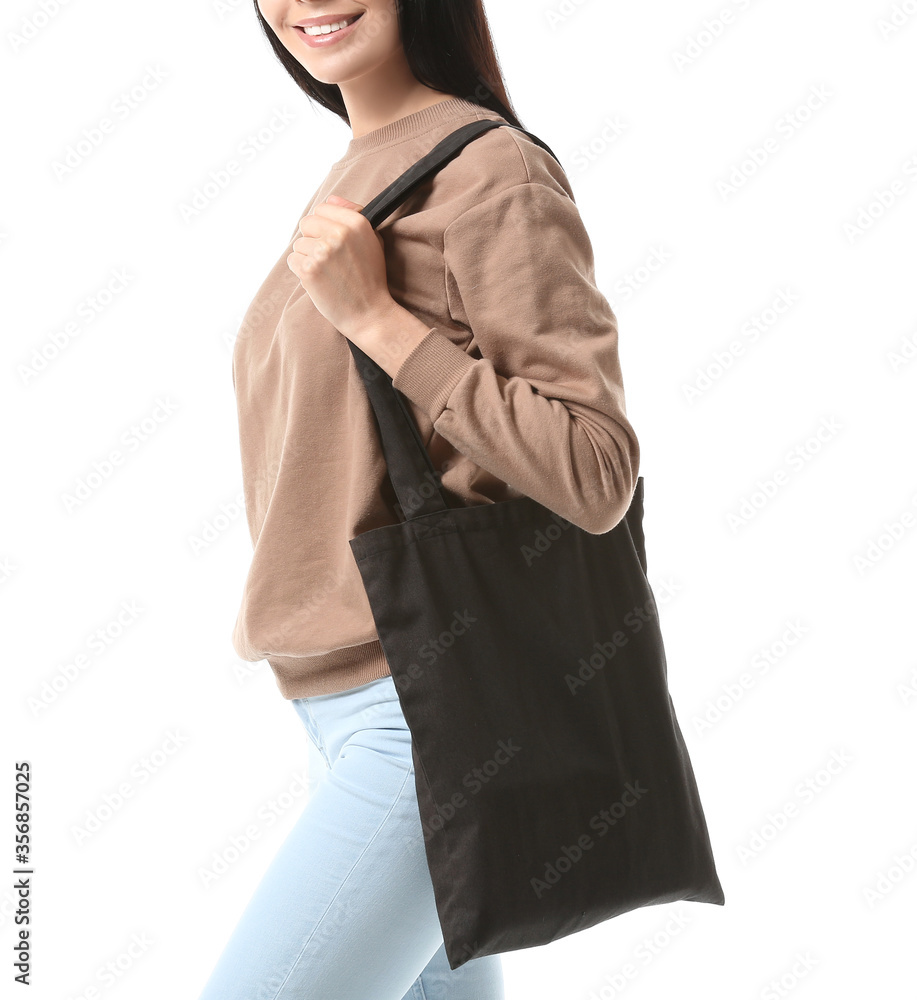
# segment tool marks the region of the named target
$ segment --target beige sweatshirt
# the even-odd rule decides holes
[[[618,524],[630,502],[639,472],[639,444],[625,413],[616,318],[595,282],[592,247],[564,171],[550,155],[517,129],[504,126],[477,138],[381,223],[391,296],[430,327],[429,333],[403,360],[393,382],[405,397],[446,492],[470,506],[528,495],[588,532],[602,533]],[[246,661],[268,660],[284,699],[348,690],[390,673],[348,539],[399,519],[370,405],[346,339],[321,315],[286,263],[302,216],[333,192],[363,206],[446,135],[471,120],[501,117],[469,101],[453,97],[353,139],[295,223],[294,233],[246,311],[232,354],[246,511],[254,551],[232,637],[235,652]]]

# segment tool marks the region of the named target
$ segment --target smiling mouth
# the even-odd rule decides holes
[[[362,12],[351,17],[335,23],[317,26],[296,26],[296,28],[309,37],[322,37],[326,35],[335,33],[349,26],[362,17]]]

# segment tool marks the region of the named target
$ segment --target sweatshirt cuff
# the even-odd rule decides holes
[[[427,412],[434,424],[443,411],[454,388],[464,376],[477,362],[434,326],[404,359],[393,379],[393,386]]]

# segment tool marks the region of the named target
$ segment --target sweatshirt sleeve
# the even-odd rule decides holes
[[[443,233],[447,289],[452,318],[469,328],[473,340],[464,350],[434,326],[404,359],[393,380],[394,386],[429,414],[436,432],[480,467],[592,534],[611,530],[625,515],[634,491],[639,467],[639,443],[627,417],[617,346],[617,318],[595,283],[593,249],[574,200],[558,187],[531,181],[506,188],[460,215]]]

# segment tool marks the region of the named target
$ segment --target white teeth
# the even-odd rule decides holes
[[[313,35],[328,34],[346,27],[352,21],[344,20],[333,24],[328,24],[317,26],[308,26],[303,28],[304,32],[309,35]]]

